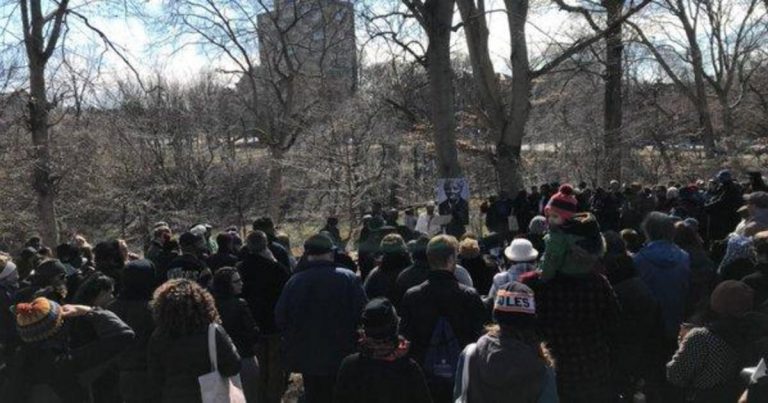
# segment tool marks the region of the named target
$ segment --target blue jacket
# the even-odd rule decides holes
[[[687,297],[691,283],[690,260],[688,254],[673,243],[668,241],[654,241],[647,244],[634,256],[634,262],[640,278],[645,282],[651,291],[655,300],[660,304],[663,319],[667,336],[671,337],[677,334],[679,326],[683,321]]]
[[[357,276],[349,270],[337,267],[333,262],[308,262],[302,271],[295,273],[287,282],[279,298],[275,308],[275,316],[276,324],[283,338],[283,353],[288,371],[311,375],[335,375],[343,358],[356,351],[357,327],[363,309],[368,300]]]

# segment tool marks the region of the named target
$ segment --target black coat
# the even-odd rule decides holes
[[[438,211],[440,215],[450,215],[453,217],[450,223],[445,228],[446,233],[455,237],[460,237],[464,234],[466,225],[468,225],[469,215],[469,205],[467,201],[463,199],[458,199],[453,205],[448,199],[438,205]]]
[[[193,255],[184,253],[172,260],[167,266],[167,270],[160,272],[158,280],[161,284],[169,279],[182,278],[196,281],[205,287],[212,277],[211,273],[206,264],[201,260]]]
[[[396,280],[396,293],[395,300],[392,301],[398,308],[401,301],[406,292],[411,288],[423,283],[427,280],[430,269],[428,263],[424,260],[415,260],[413,264],[402,271],[398,276]]]
[[[227,253],[223,253],[219,252],[212,255],[208,258],[206,262],[209,268],[214,272],[219,269],[223,267],[234,267],[238,262],[238,257],[233,254]]]
[[[278,299],[290,275],[288,267],[260,255],[246,254],[237,266],[243,282],[243,289],[241,297],[246,301],[261,333],[267,335],[277,333],[274,314],[274,309]]]
[[[631,257],[624,255],[605,259],[608,278],[617,296],[621,309],[612,337],[611,358],[614,378],[628,383],[632,379],[647,377],[654,368],[661,368],[665,363],[665,350],[663,330],[660,308],[647,285],[638,277]]]
[[[487,295],[493,282],[493,277],[498,271],[496,267],[488,263],[482,255],[478,255],[468,258],[464,258],[460,257],[459,264],[467,270],[471,276],[474,287],[480,295]]]
[[[120,392],[125,401],[156,401],[157,396],[151,396],[146,387],[147,371],[148,373],[147,355],[149,340],[154,330],[154,322],[149,302],[145,300],[134,300],[118,299],[109,306],[109,310],[113,312],[135,331],[136,338],[123,353],[117,362],[118,369],[121,373],[120,378]]]
[[[754,291],[754,306],[757,307],[768,301],[768,264],[764,263],[755,265],[755,272],[744,277],[742,281],[751,287]]]
[[[213,371],[209,357],[207,327],[193,334],[174,339],[161,334],[156,329],[149,342],[148,358],[149,378],[151,382],[148,386],[153,396],[160,396],[160,401],[167,403],[190,403],[201,402],[201,397],[198,377]],[[230,338],[222,331],[218,331],[216,335],[216,344],[218,371],[222,376],[233,376],[239,373],[241,364],[240,359]]]
[[[216,296],[216,306],[218,311],[224,328],[236,347],[238,352],[241,357],[253,357],[255,353],[254,345],[258,342],[258,328],[249,308],[245,300],[233,296],[229,297],[222,297]]]
[[[341,365],[335,387],[334,403],[428,403],[432,401],[421,368],[412,360],[405,357],[390,361],[378,360],[356,353],[345,358]]]
[[[399,275],[404,269],[411,265],[410,258],[407,253],[403,255],[389,255],[384,257],[380,266],[376,267],[365,280],[364,285],[365,292],[369,299],[380,297],[385,297],[391,301],[395,301],[398,297],[396,282]]]
[[[149,305],[149,301],[118,299],[109,306],[109,310],[113,312],[133,330],[136,336],[135,340],[121,356],[118,365],[121,371],[147,371],[147,351],[149,340],[153,332],[155,327],[151,309]]]
[[[739,186],[732,182],[728,182],[721,185],[710,200],[704,207],[709,219],[708,234],[708,240],[720,240],[726,237],[732,231],[740,221],[740,217],[737,211],[744,203],[741,190]]]
[[[33,396],[48,401],[55,401],[56,397],[63,403],[81,403],[90,401],[90,389],[80,383],[78,377],[86,372],[106,363],[113,359],[130,345],[135,333],[112,312],[95,309],[79,318],[92,326],[97,336],[96,340],[79,348],[73,349],[69,343],[69,326],[66,320],[62,329],[54,338],[42,342],[32,343],[25,343],[18,348],[9,367],[9,376],[0,392],[3,402],[24,402]]]
[[[15,294],[18,288],[5,285],[0,285],[0,343],[5,347],[0,352],[0,360],[5,361],[7,355],[10,355],[13,347],[17,345],[20,341],[17,334],[15,326],[15,318],[10,309],[14,302]]]
[[[446,318],[459,342],[461,348],[477,340],[481,334],[484,326],[489,319],[487,310],[475,289],[459,284],[451,272],[441,270],[437,271],[433,270],[429,272],[427,281],[407,291],[401,302],[400,313],[402,319],[401,324],[401,333],[412,343],[410,354],[418,363],[422,363],[429,345],[435,325],[440,317]]]
[[[287,250],[283,245],[279,243],[275,237],[268,235],[269,239],[269,243],[268,248],[278,262],[289,269],[291,266],[289,254]]]

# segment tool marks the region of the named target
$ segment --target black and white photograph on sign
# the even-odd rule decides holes
[[[438,213],[442,216],[449,216],[453,217],[446,227],[446,233],[450,235],[458,236],[462,235],[465,227],[469,221],[469,189],[466,178],[442,178],[437,181],[436,195],[438,206]]]

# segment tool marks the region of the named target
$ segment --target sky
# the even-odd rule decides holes
[[[160,74],[175,81],[183,83],[194,79],[202,73],[219,69],[232,70],[233,63],[219,54],[211,54],[199,47],[192,46],[180,47],[178,43],[159,43],[157,29],[142,19],[130,16],[122,10],[105,8],[106,0],[71,0],[71,4],[79,5],[78,10],[89,13],[92,25],[102,30],[123,53],[143,77]],[[549,0],[531,0],[527,30],[530,59],[534,62],[541,53],[555,41],[570,41],[565,35],[577,31],[584,26],[581,17],[560,10]],[[79,24],[72,23],[66,39],[85,58],[100,54],[105,62],[101,68],[101,79],[108,82],[129,78],[132,72],[113,51],[104,52],[105,47],[99,38]],[[508,72],[507,62],[509,55],[509,34],[502,0],[486,0],[490,33],[489,44],[493,60],[498,72]],[[17,1],[0,0],[0,44],[17,42],[20,35],[18,19]],[[364,48],[362,59],[363,64],[386,60],[392,56],[381,43],[373,43]],[[160,14],[163,0],[137,0],[143,12],[151,16]],[[357,0],[357,13],[367,6],[386,8],[393,4],[400,4],[395,0]],[[462,30],[454,33],[454,50],[456,54],[467,54]],[[358,15],[356,22],[358,44],[365,42],[366,36],[362,19]],[[659,24],[661,30],[674,29],[674,23]],[[748,0],[726,0],[736,5]],[[455,16],[455,23],[460,22],[458,11]],[[12,19],[4,18],[12,14]]]
[[[193,46],[180,47],[169,43],[157,43],[158,35],[149,24],[137,17],[129,16],[116,10],[103,11],[89,14],[91,24],[103,31],[131,62],[142,76],[160,74],[180,82],[190,81],[203,72],[219,69],[232,69],[233,63],[218,55],[209,56],[204,49]],[[101,71],[104,80],[111,81],[123,79],[133,74],[117,54],[111,51],[104,52],[105,47],[99,38],[80,24],[70,24],[71,28],[66,40],[83,56],[101,55],[104,61]],[[573,18],[566,13],[557,10],[551,6],[537,6],[534,0],[528,24],[529,50],[534,56],[556,37]],[[491,12],[488,18],[489,22],[491,54],[498,71],[508,71],[509,39],[506,16],[503,12]],[[0,21],[10,13],[15,13],[4,31],[0,29],[0,43],[18,42],[19,35],[18,10],[9,7],[19,3],[6,0],[0,0]],[[362,63],[372,63],[391,57],[373,44],[365,48]],[[160,13],[162,0],[146,0],[141,3],[148,15]],[[463,32],[454,33],[454,49],[456,53],[465,54],[466,48],[463,42]],[[364,43],[366,34],[361,19],[356,17],[358,43]],[[487,10],[503,10],[503,0],[489,0]],[[83,0],[84,6],[78,10],[86,11],[85,7],[93,7],[89,0]],[[455,17],[457,23],[460,19],[458,12]],[[357,11],[363,8],[358,5]],[[375,2],[380,0],[365,0]]]

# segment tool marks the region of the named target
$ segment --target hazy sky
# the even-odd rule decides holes
[[[170,43],[158,44],[159,34],[151,29],[150,24],[137,17],[129,17],[119,9],[111,10],[106,8],[104,0],[70,0],[79,10],[89,14],[93,25],[104,31],[113,42],[120,47],[142,75],[160,73],[173,80],[183,82],[195,78],[200,72],[221,69],[231,69],[233,63],[219,54],[210,55],[198,47],[192,46],[181,48]],[[532,61],[554,42],[568,40],[567,36],[584,26],[580,16],[558,10],[551,0],[532,0],[527,29],[529,51]],[[131,73],[114,52],[104,52],[105,48],[97,36],[85,29],[81,23],[74,21],[67,35],[68,43],[75,45],[80,56],[89,57],[99,56],[105,58],[101,70],[102,79],[108,81],[125,78]],[[487,9],[493,11],[489,13],[490,45],[493,59],[498,71],[507,71],[507,60],[509,56],[509,35],[502,0],[487,0]],[[20,38],[18,1],[0,0],[0,44],[18,43]],[[370,63],[387,59],[391,56],[382,45],[373,44],[364,48],[363,63]],[[141,9],[150,15],[160,13],[162,0],[140,0]],[[366,5],[376,6],[399,4],[396,0],[358,0],[358,13]],[[672,20],[660,23],[649,24],[649,34],[675,28]],[[465,53],[462,30],[454,33],[454,49],[456,53]],[[357,17],[358,44],[365,42],[366,36],[363,22]],[[725,0],[738,10],[741,3],[748,0]],[[460,19],[457,12],[455,22]],[[14,18],[8,19],[9,13]]]
[[[175,80],[185,81],[195,77],[199,72],[231,67],[231,62],[221,57],[209,57],[202,49],[192,46],[180,49],[170,44],[157,44],[158,35],[140,18],[127,16],[116,9],[114,12],[90,14],[91,23],[106,33],[113,43],[121,48],[141,74],[151,74],[159,72]],[[578,19],[551,6],[549,2],[543,2],[537,6],[534,0],[527,30],[529,38],[529,50],[534,58],[545,45],[551,43],[551,38],[558,38],[569,23]],[[102,53],[104,46],[97,37],[76,22],[67,34],[68,43],[82,46],[79,50],[84,56],[100,55],[106,62],[101,70],[106,80],[124,77],[131,73],[122,61],[112,52]],[[505,13],[493,11],[489,16],[491,54],[498,69],[504,72],[509,54],[509,38]],[[20,34],[18,27],[18,12],[15,8],[16,1],[0,0],[1,18],[13,11],[14,17],[4,29],[0,28],[0,39],[5,43],[18,41]],[[365,48],[363,63],[370,63],[390,56],[373,45]],[[454,48],[457,53],[465,53],[463,31],[454,34]],[[149,0],[143,3],[149,14],[159,12],[161,0]],[[358,43],[365,42],[365,34],[362,23],[357,17]],[[502,0],[490,0],[487,9],[492,10],[503,10]],[[86,7],[94,7],[95,3],[84,0]],[[103,14],[113,14],[109,18]],[[460,18],[457,12],[456,21]]]

